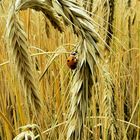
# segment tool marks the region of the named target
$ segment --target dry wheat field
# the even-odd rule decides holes
[[[0,0],[0,140],[140,140],[140,47],[140,0]]]

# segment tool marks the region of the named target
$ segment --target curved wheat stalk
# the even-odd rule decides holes
[[[102,57],[100,51],[97,46],[97,41],[96,32],[94,28],[92,18],[73,0],[53,0],[48,3],[47,1],[29,0],[30,1],[26,1],[20,5],[17,9],[22,9],[31,8],[35,9],[40,10],[44,13],[47,13],[52,9],[51,13],[55,13],[55,15],[58,15],[62,16],[66,24],[72,26],[75,33],[79,36],[81,36],[81,40],[77,50],[78,52],[79,59],[78,66],[73,76],[73,81],[71,86],[70,93],[72,94],[69,117],[68,125],[67,140],[80,140],[82,139],[84,122],[87,111],[88,106],[88,102],[90,98],[91,94],[91,89],[93,84],[93,80],[92,79],[95,74],[96,76],[96,71],[94,71],[98,65],[98,59]],[[55,21],[55,16],[54,16],[53,20]]]
[[[9,47],[10,51],[10,57],[14,64],[19,77],[19,79],[22,83],[23,88],[25,93],[25,99],[27,99],[27,102],[30,108],[33,108],[39,111],[41,107],[41,103],[38,92],[33,72],[34,73],[32,65],[32,61],[29,53],[28,48],[27,38],[25,33],[15,13],[14,6],[12,6],[10,10],[8,19],[7,20],[7,43]]]
[[[64,31],[64,29],[62,19],[57,13],[53,7],[52,8],[51,2],[47,1],[43,0],[45,1],[35,0],[26,0],[24,1],[22,3],[22,1],[16,5],[16,11],[22,10],[26,10],[27,8],[31,8],[37,11],[42,11],[45,15],[50,21],[54,27],[58,29],[60,32]]]
[[[76,34],[80,35],[82,39],[78,47],[79,64],[77,69],[74,73],[73,79],[71,87],[70,92],[72,96],[71,101],[71,105],[70,109],[68,125],[67,140],[80,140],[82,139],[83,131],[83,126],[85,121],[85,117],[87,113],[88,105],[89,100],[91,95],[91,90],[93,82],[92,78],[94,75],[94,69],[98,64],[97,60],[100,56],[100,52],[96,44],[97,40],[94,27],[93,28],[92,20],[81,7],[77,6],[79,5],[73,1],[69,0],[68,1],[62,0],[58,0],[60,1],[53,1],[53,5],[57,11],[64,19],[67,23],[72,25],[74,30]]]
[[[54,10],[55,8],[57,14],[62,16],[66,24],[72,26],[75,33],[79,36],[81,36],[82,39],[77,50],[79,55],[79,64],[77,69],[74,74],[70,92],[71,92],[72,96],[71,103],[71,107],[69,117],[68,126],[67,139],[74,140],[81,140],[82,136],[82,132],[85,118],[87,111],[88,105],[88,101],[91,94],[92,83],[92,77],[94,74],[94,67],[98,65],[97,58],[101,57],[100,56],[100,52],[96,44],[97,40],[94,27],[93,28],[92,19],[88,14],[75,2],[71,0],[52,0],[50,4],[45,1],[41,2],[37,0],[32,0],[32,3],[31,1],[27,1],[21,4],[18,9],[22,9],[31,8],[40,9],[44,13],[52,9],[51,7],[52,5]],[[46,7],[50,5],[50,9]],[[32,4],[29,3],[31,2]]]

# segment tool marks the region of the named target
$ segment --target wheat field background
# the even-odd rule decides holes
[[[140,48],[140,0],[77,0],[77,4],[74,0],[12,0],[0,0],[0,140],[79,140],[140,140]],[[78,62],[76,70],[71,70],[67,65],[67,58],[73,51],[77,51]]]

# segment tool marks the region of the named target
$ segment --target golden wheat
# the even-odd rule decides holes
[[[108,0],[100,0],[98,1],[92,0],[22,0],[11,1],[7,0],[0,0],[0,51],[0,59],[0,139],[4,140],[23,139],[64,140],[69,139],[91,140],[95,139],[106,140],[110,139],[121,140],[140,140],[140,88],[139,80],[140,32],[140,25],[139,21],[140,17],[140,8],[139,1],[135,0],[118,0],[114,1]],[[72,71],[66,66],[66,58],[73,51],[77,51],[78,63],[76,70]],[[9,8],[10,4],[14,5],[15,1],[15,9]],[[35,96],[30,92],[33,87]],[[37,107],[41,105],[41,110]],[[7,34],[5,39],[5,30]],[[104,50],[105,47],[109,49]],[[23,28],[23,22],[25,29]],[[34,70],[36,68],[37,72]]]
[[[35,110],[39,111],[41,107],[41,102],[39,96],[39,94],[37,88],[36,81],[33,75],[34,75],[34,71],[32,65],[32,61],[29,53],[28,48],[27,38],[25,33],[15,13],[14,6],[12,6],[10,10],[8,19],[7,20],[7,44],[9,48],[10,52],[9,50],[10,57],[15,66],[15,68],[19,77],[20,81],[22,84],[25,94],[25,98],[27,101],[29,108],[32,108],[34,105],[34,110]]]

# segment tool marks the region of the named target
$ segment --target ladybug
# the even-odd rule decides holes
[[[67,60],[67,64],[70,69],[74,70],[77,66],[78,60],[76,56],[77,53],[75,52],[73,52],[69,55],[71,56],[68,56]]]

